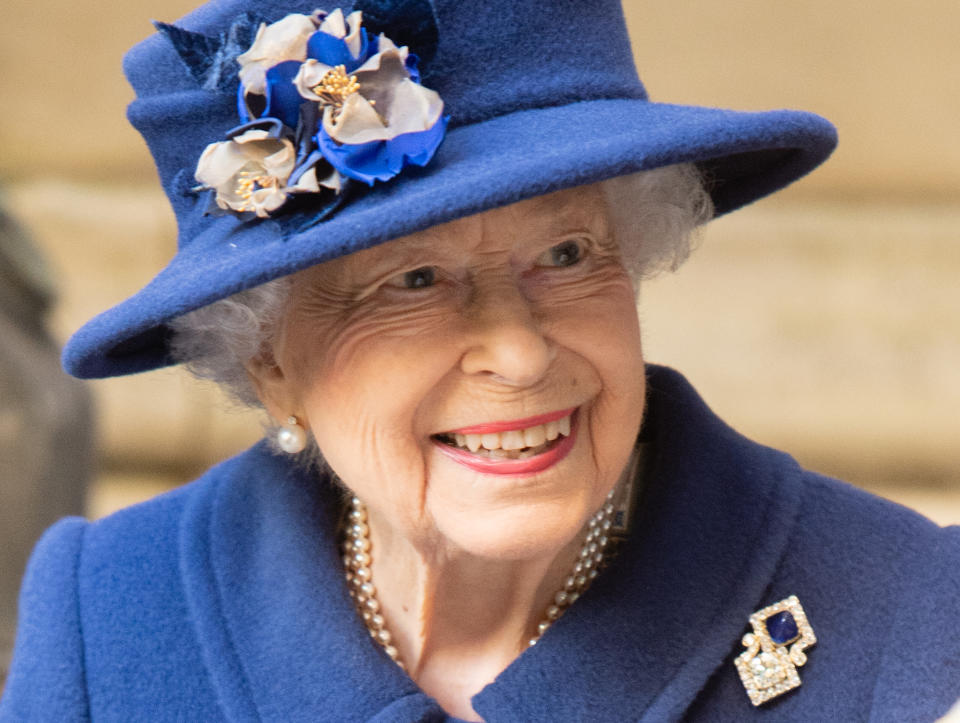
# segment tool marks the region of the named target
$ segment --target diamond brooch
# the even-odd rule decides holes
[[[806,663],[807,657],[804,650],[816,643],[816,637],[797,596],[791,596],[751,614],[749,621],[754,631],[742,637],[742,643],[747,649],[736,658],[735,663],[742,683],[753,705],[758,706],[801,685],[797,669]]]

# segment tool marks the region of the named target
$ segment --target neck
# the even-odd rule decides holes
[[[364,505],[353,499],[344,545],[348,585],[368,628],[387,653],[411,674],[423,690],[434,696],[451,713],[462,718],[476,718],[470,702],[472,696],[492,680],[527,646],[535,644],[539,637],[589,585],[602,562],[615,507],[613,490],[600,510],[590,518],[581,533],[558,548],[519,559],[492,559],[465,552],[446,542],[418,546],[392,528],[388,520],[369,519]]]
[[[370,521],[373,576],[382,613],[403,662],[412,678],[450,713],[462,718],[476,719],[469,699],[499,674],[537,637],[538,627],[578,555],[583,539],[581,535],[559,550],[526,560],[492,560],[440,545],[423,552],[392,531],[389,525],[375,519]]]

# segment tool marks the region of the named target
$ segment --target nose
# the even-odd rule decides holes
[[[543,378],[555,356],[555,347],[544,335],[531,304],[514,284],[498,284],[484,289],[476,288],[465,312],[469,318],[471,329],[469,345],[461,360],[461,369],[468,374],[489,374],[500,382],[513,386],[531,386]]]

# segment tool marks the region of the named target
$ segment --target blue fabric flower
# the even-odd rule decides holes
[[[346,15],[338,8],[329,14],[319,11],[311,15],[291,14],[272,24],[262,23],[250,49],[236,57],[240,66],[237,105],[243,131],[230,134],[225,142],[208,145],[197,171],[197,179],[217,192],[216,201],[221,208],[267,216],[278,210],[292,193],[340,193],[348,178],[371,185],[392,179],[408,165],[424,166],[429,163],[444,136],[447,122],[439,94],[421,85],[417,57],[382,34],[369,38],[359,10]]]
[[[365,28],[361,27],[362,17],[361,11],[357,11],[344,18],[341,10],[337,9],[323,19],[319,29],[309,39],[307,45],[307,57],[321,62],[332,67],[343,65],[347,73],[351,72],[362,65],[372,55],[376,54],[378,42],[376,37],[371,43]]]
[[[299,118],[302,99],[292,81],[299,72],[300,64],[296,61],[284,61],[268,70],[266,74],[266,104],[261,116],[278,119],[291,129],[296,128]]]
[[[386,181],[399,174],[407,164],[424,165],[429,162],[444,136],[447,121],[443,117],[443,103],[438,94],[420,85],[411,74],[409,67],[416,69],[416,60],[411,61],[407,48],[398,48],[388,38],[381,36],[377,53],[349,76],[342,65],[334,68],[310,58],[303,64],[295,82],[302,96],[319,103],[324,110],[317,132],[316,141],[325,158],[344,176],[372,185],[376,181]]]
[[[336,169],[345,176],[372,185],[377,181],[387,181],[398,175],[407,165],[425,166],[431,160],[445,133],[447,118],[440,118],[433,126],[425,131],[401,134],[388,141],[382,140],[359,144],[339,144],[322,131],[316,137],[324,158]]]

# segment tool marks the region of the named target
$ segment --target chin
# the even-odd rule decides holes
[[[605,491],[596,493],[583,489],[577,493],[546,499],[517,500],[505,505],[448,505],[440,502],[431,511],[437,530],[452,548],[474,556],[494,560],[512,561],[529,560],[554,555],[576,538],[588,519],[602,503]]]
[[[501,560],[527,560],[555,554],[576,538],[590,516],[595,513],[616,481],[616,475],[601,474],[596,467],[590,433],[579,436],[569,453],[548,468],[528,474],[491,474],[469,469],[435,446],[428,458],[427,511],[436,530],[451,548],[480,557]]]

